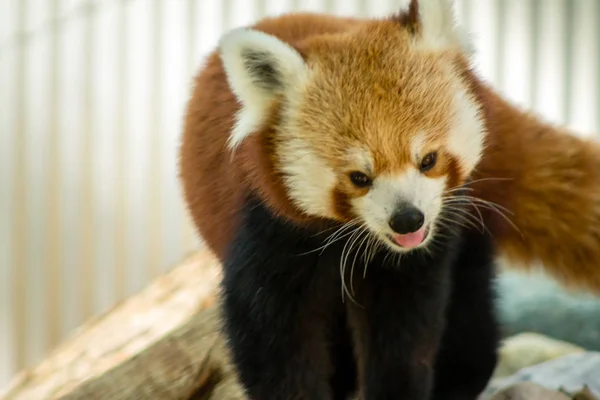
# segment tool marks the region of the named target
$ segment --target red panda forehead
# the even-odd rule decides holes
[[[343,132],[352,132],[374,126],[381,128],[371,132],[377,135],[401,130],[410,132],[416,130],[439,131],[445,128],[453,111],[452,106],[458,75],[453,65],[443,53],[425,52],[411,48],[409,35],[397,28],[390,36],[376,37],[370,40],[354,33],[316,40],[307,48],[309,56],[307,61],[312,72],[311,77],[305,89],[301,109],[307,120],[314,118],[320,123]],[[369,33],[369,29],[357,31]],[[400,38],[388,39],[394,35]]]
[[[451,129],[456,113],[455,95],[460,82],[452,53],[438,51],[425,51],[413,45],[414,38],[406,31],[395,23],[385,21],[363,25],[347,33],[316,38],[303,44],[303,49],[311,74],[303,93],[299,107],[296,122],[302,131],[309,134],[313,145],[329,154],[333,162],[338,163],[340,155],[357,146],[368,149],[376,173],[389,174],[398,173],[415,164],[415,155],[410,144],[420,135],[425,135],[430,148],[437,147],[441,149]]]
[[[403,165],[413,160],[415,155],[411,151],[411,145],[419,135],[426,135],[428,144],[442,143],[451,131],[456,112],[450,83],[441,79],[436,82],[431,80],[418,81],[403,85],[399,83],[391,84],[384,79],[344,80],[343,76],[332,75],[316,77],[308,86],[299,109],[297,123],[302,131],[311,134],[315,146],[326,149],[335,149],[335,153],[342,154],[360,144],[369,150],[376,161],[377,169],[401,169]],[[429,84],[437,89],[432,90]]]
[[[308,61],[315,85],[326,91],[335,89],[340,95],[352,95],[356,96],[362,93],[374,97],[368,100],[400,100],[413,102],[428,96],[438,97],[451,89],[458,76],[453,64],[444,57],[439,57],[434,54],[390,49],[390,52],[371,48],[364,49],[348,47],[332,51],[322,57],[314,57]]]

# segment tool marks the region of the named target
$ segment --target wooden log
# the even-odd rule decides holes
[[[220,278],[220,264],[210,252],[204,251],[192,256],[163,276],[158,278],[140,293],[116,305],[106,313],[87,322],[37,366],[19,374],[0,396],[0,400],[142,400],[146,399],[175,400],[246,400],[233,371],[223,337],[219,332],[219,317],[217,303],[217,288]],[[481,398],[502,399],[506,398],[561,399],[561,394],[535,385],[518,384],[493,395],[494,390]],[[514,358],[514,352],[523,352],[521,347],[512,345],[508,342],[500,353],[505,362]],[[585,390],[571,398],[594,399]]]
[[[85,399],[137,400],[142,399],[215,399],[234,400],[243,398],[238,385],[229,369],[223,340],[218,333],[218,313],[215,304],[216,290],[220,277],[220,265],[210,252],[204,251],[191,257],[151,284],[140,293],[118,304],[106,313],[87,322],[37,366],[18,375],[0,396],[2,400],[58,399],[64,400]]]

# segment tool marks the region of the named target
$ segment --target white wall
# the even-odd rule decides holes
[[[351,15],[384,15],[398,8],[399,0],[23,0],[0,0],[0,386],[18,369],[37,361],[58,341],[90,315],[103,311],[115,302],[143,287],[149,280],[199,246],[182,203],[176,175],[176,151],[181,129],[182,111],[190,89],[190,78],[223,30],[250,22],[263,15],[301,9]],[[535,109],[552,121],[568,124],[585,135],[599,131],[600,84],[598,67],[600,3],[594,0],[459,0],[459,11],[477,35],[480,71],[515,101]]]

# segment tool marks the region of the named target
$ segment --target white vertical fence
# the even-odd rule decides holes
[[[190,89],[191,78],[224,29],[249,23],[260,17],[295,10],[307,10],[349,15],[384,15],[399,8],[399,0],[0,0],[0,386],[18,369],[34,363],[83,320],[142,288],[147,282],[200,245],[186,215],[176,175],[176,152],[181,131],[182,111]],[[585,135],[599,131],[600,84],[598,58],[600,47],[600,2],[593,0],[458,0],[460,14],[476,35],[480,71],[514,101],[533,108],[552,121],[568,124]]]

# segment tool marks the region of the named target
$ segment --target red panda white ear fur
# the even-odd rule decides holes
[[[219,52],[230,87],[242,106],[236,117],[236,122],[230,135],[228,143],[230,148],[235,148],[247,137],[259,128],[265,122],[272,102],[286,90],[300,85],[306,75],[307,67],[302,57],[294,48],[273,36],[256,30],[245,28],[237,28],[226,33],[219,42]]]
[[[437,49],[448,47],[458,47],[471,56],[474,52],[474,47],[469,34],[465,28],[457,22],[455,13],[453,0],[411,0],[406,2],[405,9],[408,10],[411,5],[418,10],[420,27],[419,31],[420,35],[420,39],[419,44],[428,48]]]

